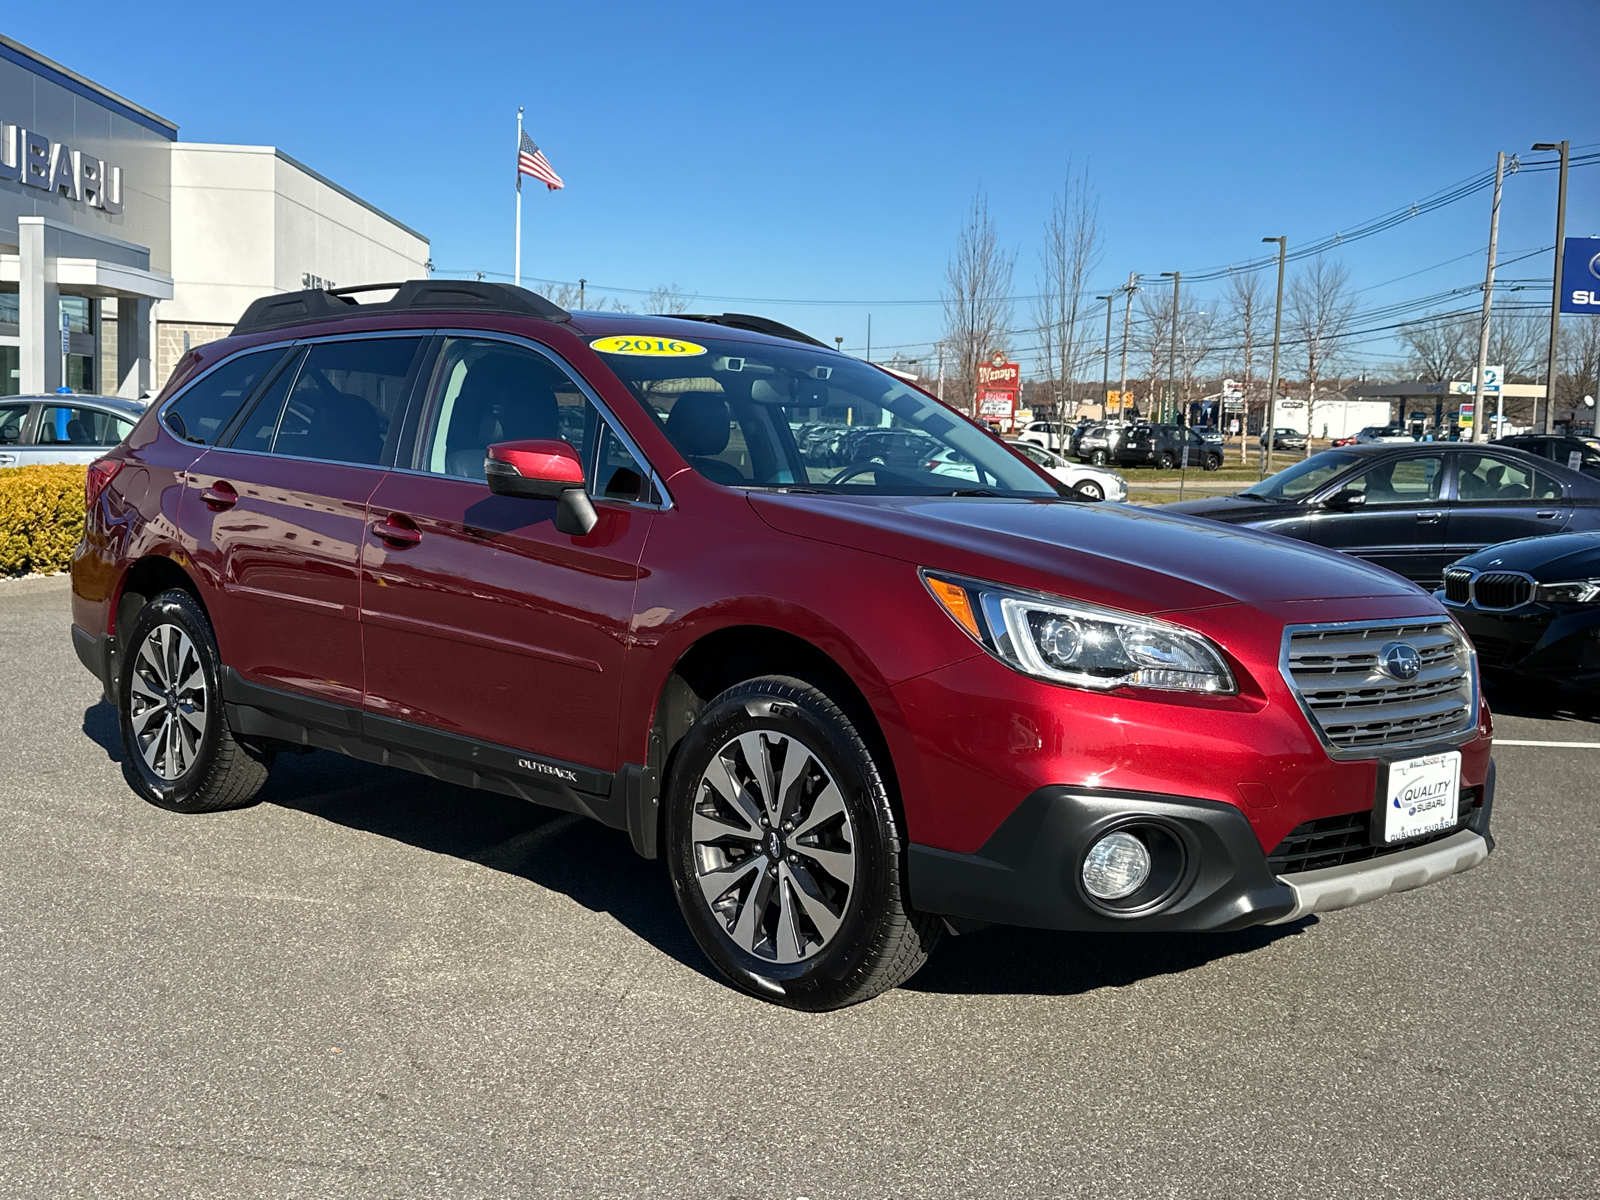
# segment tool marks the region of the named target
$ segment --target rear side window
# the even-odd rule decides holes
[[[389,430],[399,420],[411,369],[423,343],[421,339],[412,337],[339,341],[313,346],[291,389],[271,447],[275,454],[369,465],[380,464]]]
[[[0,405],[0,446],[21,444],[23,425],[30,406],[25,403]]]
[[[256,386],[285,352],[281,347],[242,355],[223,364],[196,382],[168,407],[164,419],[167,426],[174,434],[188,441],[211,446]]]
[[[1511,463],[1488,455],[1463,454],[1460,459],[1457,495],[1463,501],[1497,501],[1526,502],[1560,498],[1563,494],[1562,488],[1554,479],[1524,463]]]
[[[133,428],[134,422],[97,409],[77,406],[55,405],[43,409],[35,439],[36,443],[43,445],[65,445],[91,447],[112,447],[121,442]]]

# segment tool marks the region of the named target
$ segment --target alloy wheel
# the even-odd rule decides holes
[[[713,755],[696,786],[691,831],[694,869],[706,905],[729,939],[743,952],[780,965],[811,959],[829,944],[842,924],[857,878],[856,836],[840,788],[816,754],[793,736],[761,729],[732,737]]]
[[[189,636],[175,624],[161,624],[152,628],[141,644],[131,672],[129,698],[131,724],[140,753],[149,769],[164,780],[178,780],[194,765],[205,735],[210,709],[209,694],[199,654]]]

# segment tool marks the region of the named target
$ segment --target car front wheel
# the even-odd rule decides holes
[[[1213,454],[1207,456],[1204,463],[1204,470],[1208,471],[1215,471],[1221,468],[1222,463],[1222,459],[1220,455]]]
[[[824,1012],[868,999],[905,981],[925,962],[942,929],[938,920],[910,909],[901,867],[904,833],[872,753],[844,712],[823,692],[798,680],[772,675],[736,685],[712,700],[674,752],[666,787],[669,868],[677,898],[694,938],[718,970],[737,986],[764,999],[799,1009]]]
[[[1098,482],[1091,480],[1083,480],[1073,487],[1076,494],[1085,500],[1094,501],[1103,501],[1105,497],[1104,489]]]
[[[173,811],[195,813],[242,807],[251,803],[266,780],[272,754],[237,741],[227,724],[221,691],[220,662],[209,619],[189,593],[176,590],[157,595],[138,612],[127,632],[118,688],[120,727],[129,780],[146,800]]]

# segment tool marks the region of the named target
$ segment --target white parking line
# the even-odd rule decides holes
[[[1502,738],[1494,738],[1494,745],[1558,748],[1587,748],[1600,749],[1600,742],[1594,741],[1558,741],[1526,740]]]

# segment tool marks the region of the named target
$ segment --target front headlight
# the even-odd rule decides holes
[[[931,594],[952,619],[990,653],[1021,673],[1056,683],[1099,690],[1129,687],[1216,694],[1234,694],[1238,687],[1218,648],[1202,635],[1167,622],[957,576],[925,571],[921,574]]]
[[[1539,584],[1537,588],[1537,599],[1544,602],[1561,603],[1592,603],[1600,600],[1600,580],[1588,579]]]

